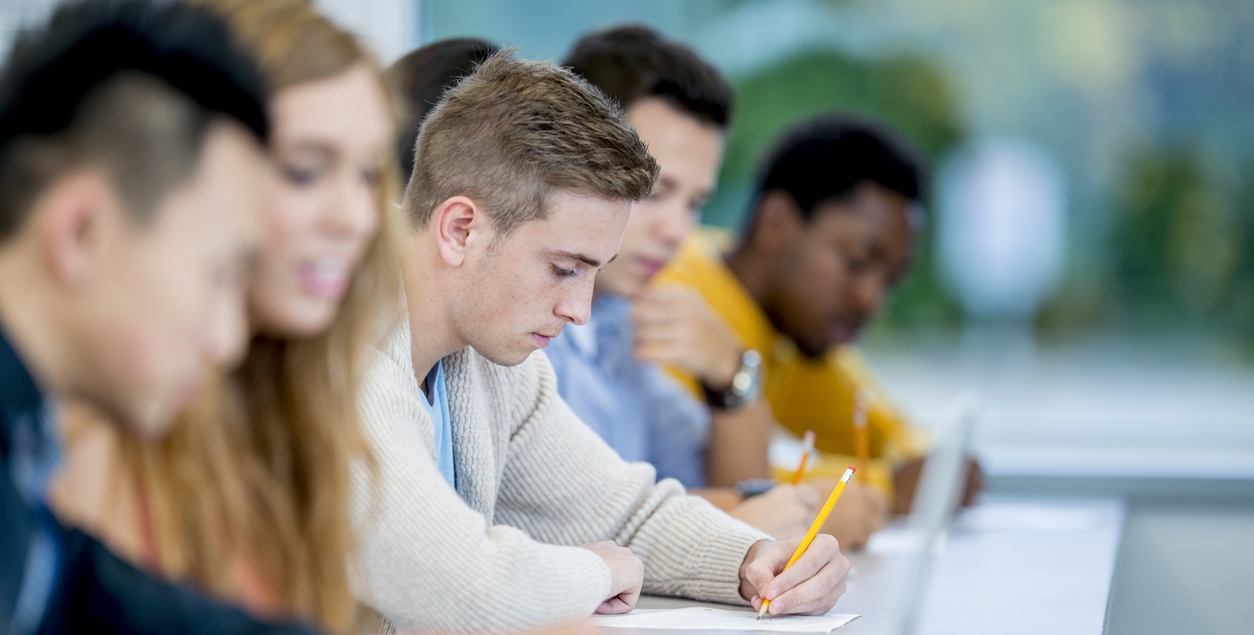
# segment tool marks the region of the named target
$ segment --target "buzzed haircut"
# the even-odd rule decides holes
[[[913,201],[919,201],[924,195],[925,164],[919,154],[905,141],[882,124],[862,117],[828,113],[805,120],[788,130],[769,154],[762,166],[757,188],[759,196],[773,190],[784,191],[792,197],[807,220],[821,204],[848,199],[862,183],[873,183]]]
[[[655,97],[665,100],[684,113],[725,130],[730,122],[733,103],[733,90],[724,76],[687,46],[666,38],[646,26],[632,25],[612,28],[588,34],[579,40],[563,63],[627,109],[637,100],[647,97]]]
[[[222,119],[236,122],[264,142],[268,133],[265,81],[251,57],[235,44],[226,26],[207,9],[178,2],[151,2],[143,0],[87,0],[60,6],[44,27],[23,33],[17,39],[0,74],[0,241],[20,230],[36,197],[62,175],[87,166],[100,170],[110,179],[137,222],[149,220],[164,195],[193,174],[211,124]]]
[[[455,38],[435,42],[412,51],[391,64],[386,71],[387,79],[402,103],[402,111],[397,142],[397,157],[403,180],[408,180],[413,171],[416,143],[421,122],[445,93],[501,49],[496,44],[476,38]]]
[[[635,131],[627,124],[621,109],[597,90],[567,70],[550,63],[516,59],[507,51],[494,55],[448,93],[425,120],[419,135],[414,171],[404,202],[413,228],[425,227],[437,206],[453,196],[464,195],[483,205],[502,236],[523,223],[546,218],[548,196],[562,190],[613,200],[640,201],[649,195],[660,171]]]

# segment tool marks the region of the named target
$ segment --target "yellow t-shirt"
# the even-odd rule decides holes
[[[923,436],[895,411],[873,381],[860,354],[854,346],[838,346],[821,359],[809,359],[800,354],[792,338],[780,333],[726,265],[723,256],[730,249],[731,239],[725,231],[704,227],[693,233],[668,266],[659,273],[653,284],[680,283],[695,289],[740,339],[742,344],[763,354],[761,377],[765,397],[779,425],[798,437],[811,429],[816,434],[816,447],[822,455],[807,476],[838,477],[856,452],[853,419],[856,395],[861,388],[871,396],[867,417],[869,455],[873,463],[863,479],[891,493],[891,467],[904,459],[920,456],[924,450]],[[698,380],[680,369],[670,368],[669,372],[699,398],[703,395]]]

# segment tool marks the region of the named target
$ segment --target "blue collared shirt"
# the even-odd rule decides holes
[[[594,299],[590,321],[583,326],[568,325],[546,350],[557,375],[559,393],[579,417],[626,460],[653,463],[659,478],[675,478],[688,488],[704,488],[710,412],[655,365],[638,362],[633,355],[633,328],[630,318],[630,300],[607,294]]]
[[[422,400],[432,418],[435,437],[434,442],[437,454],[436,461],[441,474],[451,487],[456,488],[456,480],[450,416],[449,412],[446,382],[441,359],[428,374],[426,382],[428,395]]]

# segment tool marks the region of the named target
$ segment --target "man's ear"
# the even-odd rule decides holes
[[[53,184],[35,203],[30,220],[34,223],[43,258],[49,269],[49,274],[58,283],[70,289],[84,284],[94,270],[111,227],[110,216],[120,216],[124,210],[113,186],[103,175],[94,171],[80,171],[62,178]]]
[[[435,209],[431,221],[440,257],[448,266],[457,267],[464,263],[470,250],[479,239],[479,234],[488,231],[486,211],[475,201],[465,196],[454,196],[444,201]]]
[[[781,190],[771,190],[762,194],[758,201],[750,235],[751,244],[754,249],[768,255],[775,255],[790,247],[804,223],[801,213],[794,199],[787,193]]]

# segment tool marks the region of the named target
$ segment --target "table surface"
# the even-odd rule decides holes
[[[965,513],[954,525],[933,565],[919,621],[920,635],[1017,633],[1022,634],[1101,634],[1105,627],[1107,607],[1125,514],[1123,502],[1115,499],[1077,500],[1027,498],[989,498],[973,513]],[[904,530],[892,526],[873,541],[865,552],[849,554],[853,567],[846,592],[832,613],[858,613],[861,617],[834,632],[840,635],[870,635],[890,632],[898,585],[911,570],[911,556],[893,546]],[[703,604],[668,598],[645,597],[638,605],[642,608],[668,608]],[[638,630],[639,635],[654,635],[668,631]]]

